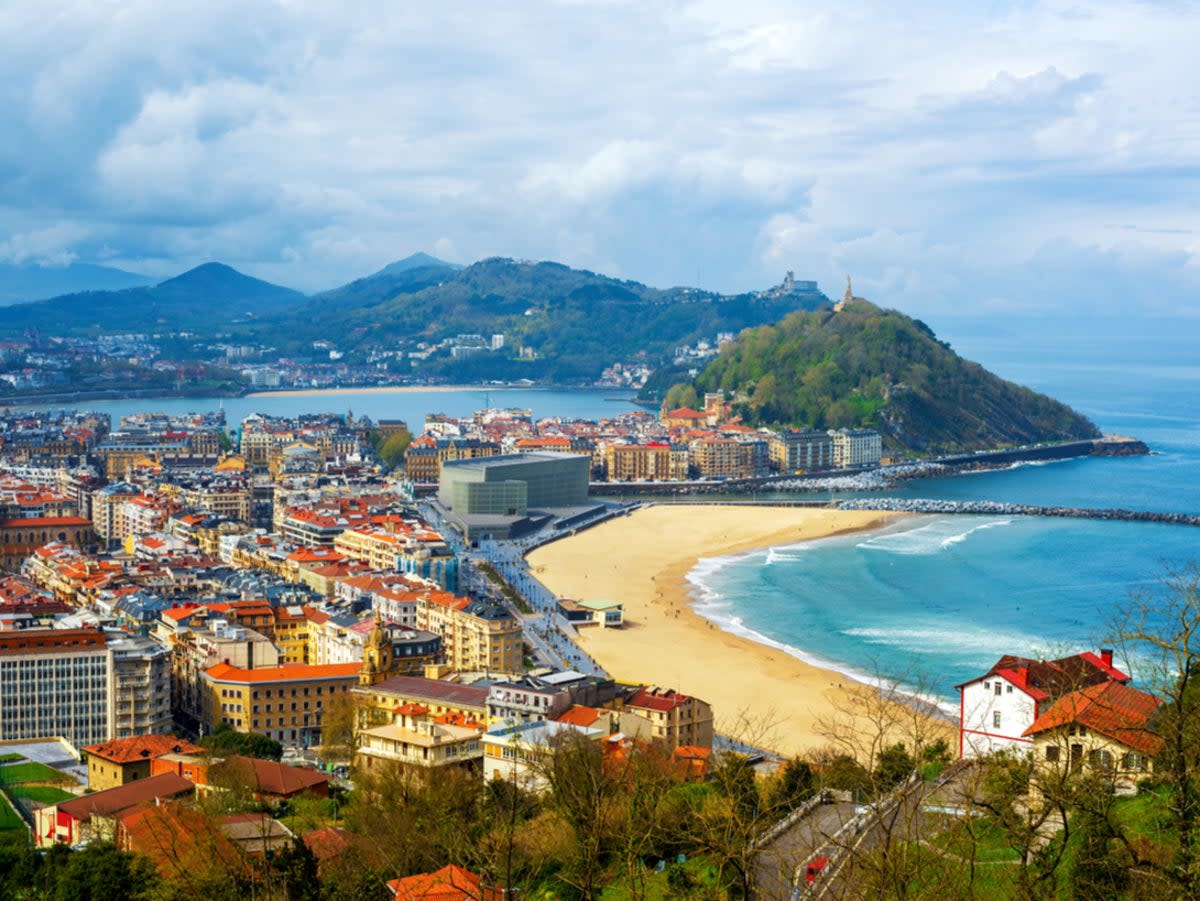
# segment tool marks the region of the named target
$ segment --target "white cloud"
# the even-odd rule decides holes
[[[463,262],[493,253],[564,261],[665,285],[697,282],[727,290],[760,287],[791,268],[839,293],[845,272],[883,301],[925,315],[986,307],[1059,308],[1074,286],[1096,295],[1095,268],[1131,288],[1151,271],[1162,308],[1186,306],[1198,266],[1196,159],[1200,158],[1200,21],[1188,5],[1101,1],[1082,12],[1069,0],[991,6],[920,0],[913,4],[857,3],[848,7],[789,0],[691,0],[669,4],[532,1],[515,9],[468,0],[449,8],[348,3],[206,4],[167,8],[148,1],[61,4],[55,15],[29,0],[11,0],[0,8],[0,95],[8,115],[0,163],[0,249],[7,258],[103,260],[164,275],[213,257],[288,284],[324,289],[421,248]]]

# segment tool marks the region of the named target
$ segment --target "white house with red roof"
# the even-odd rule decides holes
[[[1131,678],[1113,665],[1112,650],[1102,649],[1097,653],[1087,652],[1049,661],[1006,655],[983,675],[955,687],[960,691],[960,757],[973,758],[1004,750],[1031,752],[1033,740],[1025,733],[1054,700],[1070,692],[1106,682],[1127,683]]]

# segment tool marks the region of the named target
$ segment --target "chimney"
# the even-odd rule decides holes
[[[1113,650],[1103,648],[1099,650],[1099,656],[1106,666],[1112,667],[1113,663]]]

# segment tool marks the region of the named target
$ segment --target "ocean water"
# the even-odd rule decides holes
[[[1001,654],[1054,655],[1103,646],[1116,627],[1115,612],[1134,595],[1160,591],[1164,571],[1200,560],[1200,528],[1170,525],[1020,517],[919,516],[875,533],[839,537],[701,562],[690,575],[699,611],[726,629],[764,641],[852,677],[897,679],[908,686],[923,686],[949,705],[956,699],[955,685],[987,669]],[[1190,363],[1186,345],[1175,360],[1155,349],[1078,349],[1073,360],[1037,347],[989,346],[983,342],[965,352],[1004,376],[1062,399],[1093,419],[1103,431],[1136,436],[1152,447],[1153,456],[1018,465],[1001,471],[909,482],[888,494],[907,497],[970,499],[1200,513],[1200,367]]]

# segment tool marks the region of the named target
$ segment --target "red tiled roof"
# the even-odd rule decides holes
[[[79,820],[86,820],[95,815],[112,817],[148,801],[179,796],[191,792],[194,788],[194,783],[174,773],[164,773],[114,788],[97,792],[59,803],[57,807],[58,812],[67,814]]]
[[[557,721],[585,728],[592,725],[601,717],[598,709],[582,705],[574,705],[559,716]]]
[[[330,664],[305,664],[295,663],[272,667],[245,669],[225,663],[219,663],[205,671],[209,677],[218,681],[250,683],[260,683],[280,681],[313,681],[325,679],[344,679],[358,676],[362,668],[360,663]]]
[[[479,876],[461,867],[451,864],[433,873],[419,874],[401,879],[390,880],[387,884],[396,901],[488,901],[499,897],[499,893],[486,889],[481,890],[481,880]]]
[[[233,771],[243,778],[259,793],[285,797],[301,793],[328,784],[329,776],[314,770],[292,766],[275,761],[233,755],[225,759],[218,767]]]
[[[146,759],[155,758],[168,753],[194,754],[204,752],[202,748],[186,740],[169,735],[144,735],[120,739],[116,739],[86,747],[82,749],[89,754],[117,764],[124,764]]]
[[[319,860],[323,860],[337,856],[350,847],[355,834],[341,828],[330,826],[326,826],[307,833],[303,835],[302,840],[312,854]]]
[[[658,711],[669,711],[681,706],[691,698],[671,690],[660,691],[656,689],[652,690],[642,686],[628,702],[626,706],[648,709]]]
[[[1068,725],[1082,725],[1137,751],[1153,756],[1161,748],[1162,740],[1152,731],[1151,720],[1160,703],[1159,698],[1114,681],[1106,681],[1062,696],[1025,731],[1024,735],[1030,736]]]

